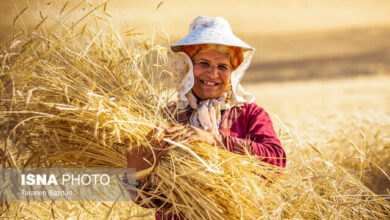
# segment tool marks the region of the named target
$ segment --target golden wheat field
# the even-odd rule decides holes
[[[299,0],[283,3],[272,1],[247,1],[231,10],[236,1],[208,4],[204,1],[155,1],[78,1],[15,1],[0,3],[2,11],[10,11],[5,21],[0,58],[0,147],[2,168],[15,167],[125,167],[125,147],[116,144],[124,137],[130,138],[134,146],[140,143],[147,145],[146,135],[155,124],[175,123],[164,111],[164,106],[170,101],[175,101],[178,75],[169,65],[166,46],[185,34],[191,18],[200,14],[220,15],[232,19],[231,26],[257,49],[257,54],[243,84],[244,88],[256,96],[255,102],[270,114],[279,137],[287,154],[287,168],[275,177],[274,167],[259,168],[250,155],[238,156],[200,145],[187,145],[185,139],[171,145],[170,152],[151,173],[150,180],[160,186],[160,190],[172,193],[166,201],[173,204],[173,212],[180,208],[191,219],[390,219],[390,51],[389,30],[390,4],[385,1],[338,1],[316,2]],[[154,219],[154,210],[144,209],[131,202],[1,202],[0,219]],[[276,180],[271,184],[262,180],[261,176]],[[318,20],[304,21],[319,14]],[[189,173],[197,173],[185,178],[180,177]],[[240,24],[249,20],[246,26]],[[248,9],[246,16],[241,15]]]

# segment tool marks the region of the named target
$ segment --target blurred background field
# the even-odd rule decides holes
[[[287,153],[290,166],[294,166],[298,162],[316,160],[317,157],[342,166],[372,190],[390,200],[390,166],[388,162],[390,154],[390,76],[361,76],[352,79],[348,78],[333,80],[303,80],[280,82],[272,82],[246,85],[246,90],[256,95],[256,103],[263,107],[271,114],[275,127],[278,132]],[[292,141],[290,137],[295,137],[298,143]]]
[[[189,22],[198,15],[221,16],[229,21],[235,34],[256,48],[256,54],[243,83],[245,88],[256,95],[256,103],[263,107],[270,113],[277,131],[287,152],[289,167],[298,167],[320,159],[324,161],[342,166],[374,192],[390,201],[390,167],[388,162],[390,155],[390,0],[321,0],[317,1],[303,0],[277,1],[273,0],[221,1],[191,0],[187,1],[173,0],[160,1],[140,0],[112,0],[108,6],[107,11],[114,21],[114,25],[123,32],[130,30],[134,33],[140,33],[139,38],[168,38],[171,43],[187,35]],[[37,11],[46,8],[49,1],[37,0],[2,0],[0,4],[0,41],[3,49],[8,47],[13,33],[19,33],[25,26],[30,32],[42,18]],[[59,11],[66,1],[58,1],[50,1]],[[76,7],[78,0],[68,2],[68,8]],[[323,176],[324,180],[314,180],[318,183],[326,181],[327,177]],[[15,18],[23,10],[23,16]]]
[[[279,1],[270,0],[226,1],[188,0],[190,1],[170,0],[163,1],[155,0],[112,0],[107,9],[115,22],[123,30],[129,30],[135,28],[136,33],[144,33],[140,37],[148,38],[152,35],[170,38],[170,42],[174,42],[187,34],[188,26],[192,19],[199,15],[216,16],[222,16],[229,21],[235,34],[257,49],[252,65],[244,79],[244,83],[254,83],[268,81],[276,81],[317,78],[322,79],[352,77],[359,75],[376,75],[390,72],[390,2],[385,0],[323,0],[317,1],[301,0]],[[19,19],[14,23],[17,28],[25,25],[31,29],[39,18],[39,14],[33,12],[48,7],[46,0],[2,0],[0,4],[0,42],[5,43],[11,38],[14,27],[13,23],[15,16],[28,7],[24,15],[30,15],[30,19]],[[61,9],[64,1],[54,1],[50,3]],[[79,2],[70,0],[67,7],[71,8]]]

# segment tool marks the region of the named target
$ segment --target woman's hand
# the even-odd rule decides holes
[[[147,134],[146,139],[149,140],[154,140],[149,144],[154,148],[152,149],[148,146],[137,146],[130,148],[130,143],[129,139],[124,139],[125,144],[127,148],[126,150],[127,162],[127,168],[135,168],[137,172],[145,170],[155,165],[160,161],[161,157],[167,153],[167,148],[170,144],[162,140],[165,135],[164,132],[158,132],[162,129],[156,128]],[[158,134],[158,138],[154,136]]]
[[[207,131],[201,129],[190,125],[174,125],[169,128],[162,131],[160,128],[156,128],[149,132],[147,136],[147,140],[153,140],[150,145],[153,147],[153,151],[149,146],[144,146],[134,147],[130,148],[130,141],[127,139],[124,140],[125,144],[127,147],[126,151],[127,161],[127,168],[135,168],[137,172],[139,172],[148,169],[153,166],[156,165],[167,152],[167,147],[171,144],[163,140],[165,138],[169,139],[173,141],[178,141],[184,139],[188,139],[189,143],[199,142],[214,145],[220,148],[225,149],[223,144],[221,135],[217,134]],[[158,134],[157,138],[154,136]]]
[[[174,126],[169,128],[165,130],[165,134],[168,136],[173,136],[169,139],[176,141],[180,139],[188,139],[188,142],[191,143],[197,142],[201,143],[205,143],[211,145],[216,146],[220,148],[225,149],[225,148],[222,141],[222,137],[220,134],[216,134],[211,132],[200,129],[191,125],[176,125]]]

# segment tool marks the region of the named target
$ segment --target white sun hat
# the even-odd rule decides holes
[[[194,19],[190,25],[189,34],[184,38],[171,45],[172,50],[176,52],[180,50],[180,46],[188,45],[203,44],[217,44],[229,46],[233,46],[240,47],[244,49],[253,49],[253,48],[234,35],[230,26],[228,22],[224,18],[220,17],[213,17],[199,16]]]
[[[232,96],[231,98],[232,106],[239,106],[245,103],[250,103],[254,101],[254,97],[252,94],[245,92],[240,83],[249,65],[255,51],[256,50],[234,35],[228,22],[223,17],[213,17],[199,16],[191,22],[189,33],[186,37],[178,41],[171,45],[171,50],[175,53],[170,53],[171,62],[173,67],[182,75],[179,89],[180,109],[184,109],[189,105],[189,101],[186,95],[191,91],[194,84],[194,80],[193,67],[191,59],[186,53],[180,50],[180,46],[188,45],[207,44],[216,44],[230,46],[241,47],[243,50],[243,61],[239,65],[231,74]]]

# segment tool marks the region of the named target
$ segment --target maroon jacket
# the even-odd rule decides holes
[[[272,122],[268,114],[260,107],[253,103],[249,104],[245,104],[240,107],[234,107],[229,110],[223,111],[219,129],[219,131],[223,138],[226,149],[237,154],[244,154],[244,147],[248,149],[249,153],[256,155],[263,161],[277,166],[284,167],[286,166],[286,155],[276,134],[273,127]],[[180,111],[177,115],[177,119],[179,123],[188,124],[192,110]],[[164,214],[164,208],[161,208],[156,211],[155,215],[157,220],[164,219],[182,219],[178,216],[168,215]],[[146,208],[154,208],[160,201],[154,201],[155,205],[145,205]]]
[[[219,129],[220,134],[222,134],[225,146],[231,152],[243,155],[244,151],[243,147],[247,148],[251,154],[256,155],[261,157],[263,161],[277,166],[284,167],[286,166],[286,156],[284,151],[273,127],[271,119],[264,109],[258,106],[254,103],[249,104],[245,104],[241,107],[234,107],[231,109],[223,112]],[[191,111],[183,112],[178,114],[177,119],[179,123],[188,124],[190,119]]]

